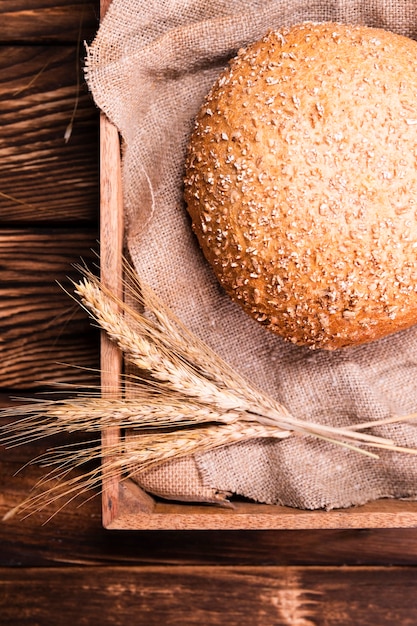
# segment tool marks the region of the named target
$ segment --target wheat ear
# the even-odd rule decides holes
[[[191,397],[225,411],[239,411],[252,421],[279,428],[288,433],[293,432],[325,438],[338,442],[393,444],[391,440],[360,432],[360,424],[354,430],[309,422],[293,417],[286,408],[256,388],[236,373],[216,354],[182,327],[146,284],[142,289],[139,302],[146,311],[148,306],[152,314],[156,312],[157,322],[152,322],[141,312],[135,310],[102,287],[96,277],[86,270],[84,279],[76,287],[76,292],[91,315],[118,345],[128,360],[141,369],[145,370],[166,389]],[[220,373],[220,383],[211,375],[204,375],[207,370]],[[164,319],[169,319],[169,333],[164,324]],[[179,330],[174,332],[173,328],[178,326]],[[192,344],[192,353],[188,351]]]

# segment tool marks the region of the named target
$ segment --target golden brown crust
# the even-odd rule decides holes
[[[414,324],[417,312],[417,42],[383,30],[331,23],[305,23],[270,34],[237,55],[220,77],[201,108],[190,143],[185,183],[185,198],[200,245],[224,289],[254,318],[289,341],[313,347],[331,349],[368,342]]]

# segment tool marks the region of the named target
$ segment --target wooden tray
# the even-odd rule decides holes
[[[246,503],[237,503],[232,510],[206,505],[181,504],[156,501],[130,480],[122,480],[122,476],[110,478],[103,476],[103,523],[106,528],[116,529],[296,529],[417,527],[417,503],[395,500],[381,500],[359,507],[328,512],[322,511],[302,511],[281,506]],[[119,135],[116,129],[103,114],[101,120],[101,268],[101,281],[122,297],[122,267],[123,239],[122,196]],[[103,335],[101,349],[102,393],[108,396],[121,390],[122,359],[118,349]],[[123,435],[116,428],[103,431],[102,442],[103,448],[116,442]]]
[[[154,529],[222,530],[243,529],[297,529],[404,528],[417,526],[417,503],[397,500],[381,500],[359,507],[330,511],[304,511],[276,505],[264,505],[253,503],[237,503],[232,510],[208,505],[181,504],[157,501],[138,487],[133,481],[114,476],[110,477],[103,472],[102,516],[104,528],[137,530]],[[101,165],[100,184],[100,217],[101,281],[116,294],[123,298],[122,273],[123,239],[123,210],[121,172],[120,143],[117,130],[102,113],[100,120],[100,161]],[[122,392],[122,355],[103,333],[101,343],[101,378],[102,394],[108,397]],[[102,432],[102,448],[115,444],[123,436],[120,430],[112,428]],[[112,0],[100,0],[100,11],[103,16]]]

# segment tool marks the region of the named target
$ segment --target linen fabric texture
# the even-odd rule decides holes
[[[313,0],[309,1],[293,0],[114,0],[103,20],[92,45],[87,49],[86,78],[97,105],[119,129],[123,143],[123,184],[127,246],[137,272],[189,328],[238,371],[285,406],[297,418],[340,427],[417,411],[417,326],[367,345],[333,352],[313,351],[284,342],[251,319],[221,290],[194,237],[182,197],[185,153],[197,111],[219,74],[238,49],[262,37],[269,30],[305,21],[335,21],[383,28],[417,39],[417,4],[412,0]],[[138,475],[137,482],[149,492],[172,500],[218,502],[232,493],[263,503],[273,503],[306,509],[346,507],[385,497],[415,499],[417,495],[417,457],[396,452],[381,451],[378,460],[315,438],[295,436],[284,440],[258,439],[221,448],[169,463]],[[369,432],[393,439],[397,444],[417,447],[417,425],[407,422],[373,429]]]

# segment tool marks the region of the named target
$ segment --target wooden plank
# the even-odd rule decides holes
[[[313,626],[317,624],[337,626],[389,626],[414,626],[417,622],[417,583],[414,568],[390,568],[250,567],[196,567],[86,568],[27,570],[0,570],[0,606],[3,625],[47,624],[62,625],[77,623],[91,624],[98,620],[102,626],[133,623],[149,626],[194,625],[217,626],[226,623],[230,626],[256,625],[293,626]]]
[[[120,147],[117,129],[103,113],[100,114],[100,241],[101,245],[100,266],[100,278],[103,286],[111,290],[121,301],[123,298],[123,272],[122,263],[124,236],[123,202]],[[122,353],[111,339],[102,331],[101,336],[101,395],[110,399],[122,395]],[[107,528],[119,513],[119,484],[121,477],[121,471],[118,475],[108,473],[103,462],[102,485],[102,511],[103,525]],[[104,429],[101,438],[103,450],[116,445],[122,435],[119,428]],[[102,19],[109,8],[109,0],[100,0],[100,14]],[[107,460],[111,463],[112,459]]]
[[[98,332],[92,329],[87,314],[58,286],[57,281],[68,286],[67,275],[78,276],[71,266],[83,257],[87,260],[93,256],[91,249],[96,246],[96,235],[94,230],[81,232],[68,229],[58,230],[51,229],[43,232],[34,230],[0,231],[0,315],[1,319],[0,368],[0,388],[9,389],[35,388],[40,385],[55,380],[80,384],[92,380],[92,374],[63,364],[98,368]]]
[[[97,221],[98,207],[98,112],[84,83],[81,65],[74,46],[13,46],[0,48],[0,96],[2,100],[0,111],[0,125],[2,129],[0,137],[0,217],[2,222],[21,223],[44,221],[64,222]]]
[[[72,0],[68,2],[64,0],[2,0],[0,4],[0,16],[1,24],[0,43],[20,41],[49,42],[75,42],[79,39],[84,40],[91,40],[98,27],[98,0]]]
[[[398,528],[417,527],[417,503],[394,500],[380,500],[357,507],[346,509],[335,509],[329,512],[321,510],[307,511],[287,507],[244,502],[235,502],[232,508],[208,508],[204,505],[158,502],[150,511],[143,511],[143,501],[138,499],[136,509],[130,499],[125,510],[122,498],[119,507],[119,517],[111,522],[108,528],[134,530],[175,530],[179,529],[190,530],[293,530],[335,529]]]
[[[100,173],[100,242],[101,246],[100,265],[101,283],[121,299],[123,299],[123,289],[122,285],[123,273],[122,265],[123,245],[123,209],[121,167],[121,162],[117,129],[110,122],[102,113],[100,120],[100,149],[102,166]],[[120,396],[122,389],[122,353],[103,331],[101,335],[101,388],[103,397],[112,398]],[[118,514],[120,475],[111,474],[107,475],[103,464],[103,523],[106,528]],[[119,428],[112,428],[102,431],[102,444],[103,448],[115,446],[120,438],[121,434]]]

